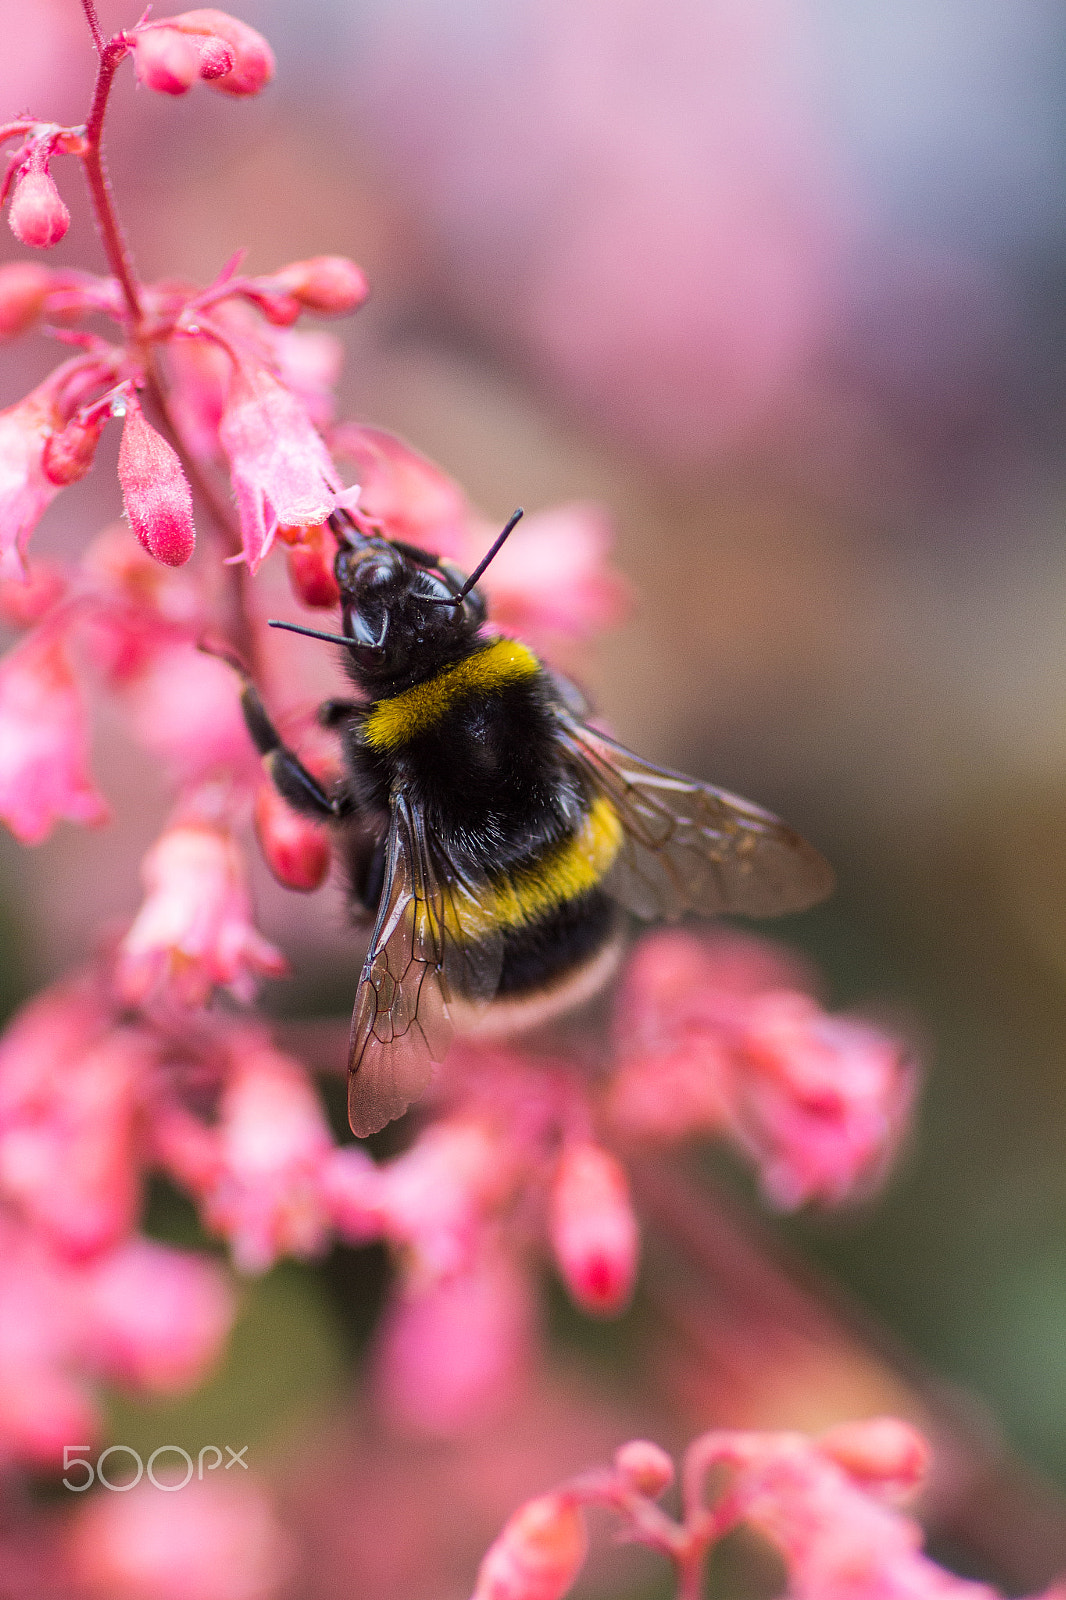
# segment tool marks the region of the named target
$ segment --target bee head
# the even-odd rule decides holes
[[[461,653],[485,620],[484,604],[477,590],[471,590],[455,604],[462,580],[447,569],[429,569],[418,566],[388,541],[376,539],[357,547],[343,546],[336,557],[335,572],[340,591],[345,635],[350,641],[349,651],[360,678],[378,681],[402,679],[454,652]]]

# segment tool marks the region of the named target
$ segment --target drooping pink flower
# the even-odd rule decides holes
[[[224,74],[210,76],[211,86],[233,96],[247,96],[257,94],[273,77],[275,69],[274,55],[265,38],[246,23],[220,10],[204,8],[190,11],[158,21],[194,38],[204,35],[221,39],[232,51],[233,65]]]
[[[134,1004],[156,993],[184,1005],[202,1005],[216,985],[228,987],[240,997],[251,997],[257,974],[279,976],[287,969],[283,956],[254,929],[242,854],[228,830],[193,820],[174,825],[163,834],[146,857],[141,870],[147,897],[118,950],[115,979],[123,996]]]
[[[73,1573],[84,1593],[106,1600],[271,1600],[288,1586],[295,1560],[294,1546],[281,1527],[266,1492],[239,1469],[242,1478],[195,1477],[179,1492],[163,1492],[145,1480],[127,1493],[95,1496],[78,1508],[68,1544]],[[183,1477],[187,1469],[179,1457],[168,1462]],[[164,1456],[157,1469],[157,1477],[169,1464]]]
[[[323,825],[295,811],[282,797],[272,783],[265,782],[257,793],[254,812],[256,833],[264,857],[273,875],[282,886],[308,894],[320,887],[328,875],[332,855],[329,835]]]
[[[45,301],[55,280],[55,273],[34,262],[14,261],[0,265],[0,339],[10,339],[18,336],[36,324],[42,313]]]
[[[366,276],[358,265],[347,257],[335,256],[320,256],[289,264],[267,278],[255,280],[259,284],[270,285],[294,297],[304,308],[322,315],[340,315],[352,313],[364,303],[369,292]]]
[[[148,88],[175,96],[185,94],[199,78],[212,82],[232,71],[236,64],[235,53],[219,35],[207,32],[187,33],[164,22],[140,26],[129,35],[137,77]]]
[[[513,1514],[481,1562],[472,1600],[561,1600],[574,1582],[586,1558],[588,1542],[584,1518],[577,1501],[562,1492],[528,1501]]]
[[[425,1288],[414,1287],[392,1301],[377,1332],[373,1367],[376,1392],[390,1419],[411,1433],[447,1438],[476,1429],[496,1417],[515,1400],[529,1367],[534,1336],[532,1291],[526,1274],[503,1252],[488,1247],[468,1269],[451,1275]]]
[[[600,1314],[615,1314],[624,1308],[631,1296],[636,1278],[639,1235],[624,1168],[612,1154],[589,1141],[574,1141],[565,1147],[557,1165],[550,1196],[549,1233],[558,1268],[573,1297],[585,1310]]]
[[[59,819],[85,824],[101,823],[107,819],[107,808],[88,772],[88,732],[83,702],[60,635],[54,630],[32,634],[0,660],[0,816],[23,843],[36,843],[45,838]]]
[[[870,1026],[849,1018],[828,1016],[808,996],[773,991],[753,1001],[741,1031],[740,1053],[728,1118],[730,1133],[756,1162],[767,1197],[782,1209],[792,1209],[813,1199],[836,1203],[875,1184],[893,1158],[907,1124],[915,1086],[913,1064],[905,1047]]]
[[[219,1358],[236,1312],[236,1297],[219,1265],[202,1254],[177,1250],[144,1238],[132,1238],[120,1247],[94,1259],[78,1281],[79,1304],[84,1321],[81,1349],[92,1370],[135,1390],[153,1394],[180,1392],[200,1384]]]
[[[0,576],[14,576],[21,572],[26,541],[61,486],[46,477],[43,466],[44,450],[50,436],[61,423],[50,384],[40,386],[15,405],[0,413]]]
[[[266,367],[244,362],[234,368],[231,387],[219,430],[220,442],[228,458],[240,518],[244,555],[254,572],[269,551],[279,527],[311,527],[322,524],[334,509],[341,483],[324,444],[300,402]]]
[[[156,559],[169,566],[181,566],[191,557],[195,545],[192,494],[178,455],[162,436],[147,422],[135,392],[126,399],[126,412],[118,460],[118,472],[126,513],[132,528],[144,549]]]
[[[304,1069],[251,1029],[231,1041],[232,1065],[228,1073],[216,1121],[201,1149],[192,1153],[199,1172],[187,1163],[181,1177],[194,1179],[207,1226],[229,1240],[237,1267],[251,1274],[266,1271],[280,1255],[311,1256],[323,1248],[330,1221],[322,1191],[321,1174],[333,1143],[320,1103]]]
[[[154,1058],[148,1039],[132,1028],[113,1028],[90,983],[79,983],[46,992],[23,1008],[0,1040],[0,1193],[68,1255],[89,1255],[118,1242],[135,1224],[140,1195],[136,1135],[137,1105]]]
[[[54,246],[65,236],[70,224],[70,214],[49,171],[49,149],[46,141],[38,141],[31,151],[26,170],[16,183],[9,210],[9,224],[17,240],[24,245],[44,249]]]

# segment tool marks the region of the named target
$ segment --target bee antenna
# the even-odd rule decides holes
[[[498,553],[512,531],[524,514],[523,508],[519,507],[515,511],[485,556],[457,593],[447,598],[433,597],[420,597],[424,603],[459,606],[473,588]]]
[[[312,629],[285,621],[272,619],[267,622],[270,627],[289,631],[309,637],[350,647],[354,642],[350,636],[332,634]]]

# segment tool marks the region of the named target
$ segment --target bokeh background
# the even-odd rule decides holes
[[[962,1406],[1066,1485],[1066,592],[1063,272],[1066,267],[1066,17],[1045,0],[539,0],[244,0],[239,11],[275,44],[279,78],[262,100],[237,105],[200,92],[174,104],[121,83],[110,138],[112,174],[142,273],[207,278],[241,245],[255,271],[326,250],[352,254],[371,274],[373,301],[347,328],[341,411],[398,431],[455,475],[491,517],[577,498],[607,506],[636,609],[583,671],[599,705],[628,744],[772,805],[820,844],[840,870],[835,901],[779,930],[821,964],[831,1001],[901,1023],[921,1042],[926,1078],[914,1138],[885,1195],[857,1211],[774,1223],[776,1236],[812,1257],[939,1376],[975,1398]],[[115,1402],[115,1435],[151,1446],[167,1431],[248,1433],[261,1457],[297,1459],[305,1516],[322,1520],[321,1594],[460,1592],[463,1571],[427,1588],[433,1540],[398,1568],[373,1569],[345,1519],[387,1525],[417,1474],[427,1501],[470,1497],[479,1443],[463,1458],[379,1439],[371,1472],[352,1439],[352,1366],[371,1321],[383,1265],[350,1252],[318,1269],[282,1268],[251,1290],[227,1371],[178,1418]],[[167,804],[150,765],[105,721],[95,764],[117,814],[109,833],[63,832],[31,855],[2,840],[5,1006],[69,964],[103,916],[127,916],[137,901],[137,863]],[[640,1411],[639,1304],[624,1328],[590,1333],[555,1315],[560,1392],[492,1445],[502,1507],[555,1476],[552,1449],[571,1423],[565,1383],[596,1391],[604,1411],[570,1447],[578,1465],[616,1441],[613,1413]],[[0,99],[8,112],[80,120],[94,64],[76,0],[0,0]],[[299,906],[265,880],[257,886],[266,931],[293,951],[298,976],[269,1002],[290,1016],[343,1010],[358,962],[329,891]],[[76,545],[119,510],[113,476],[101,470],[55,505],[40,548]],[[5,353],[0,402],[9,404],[54,361],[54,350],[33,341]],[[65,185],[76,223],[54,260],[98,265],[85,214]],[[819,1414],[814,1388],[781,1399],[781,1423]],[[190,1221],[160,1195],[157,1228],[184,1238]],[[104,27],[132,22],[134,11],[107,0]]]

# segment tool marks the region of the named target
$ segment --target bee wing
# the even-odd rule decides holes
[[[690,911],[706,914],[729,913],[764,916],[802,910],[828,896],[835,881],[831,867],[811,845],[774,815],[728,792],[644,760],[560,709],[563,741],[570,755],[594,788],[609,797],[622,822],[625,837],[618,858],[603,883],[607,892],[640,917],[676,917]]]
[[[427,840],[418,815],[401,792],[393,796],[381,902],[360,979],[353,1016],[349,1054],[349,1121],[357,1136],[368,1136],[401,1114],[428,1087],[434,1064],[444,1060],[454,1031],[448,1004],[453,997],[474,1002],[491,998],[497,986],[502,962],[502,938],[486,913],[485,885],[469,871],[446,858]]]

